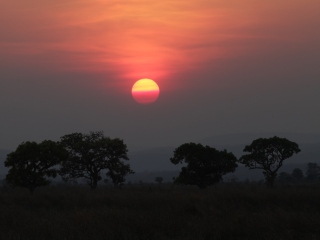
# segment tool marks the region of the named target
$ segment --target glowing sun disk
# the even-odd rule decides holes
[[[139,80],[133,85],[132,90],[132,95],[136,102],[143,104],[148,104],[152,103],[156,101],[159,95],[159,88],[157,84],[157,83],[150,79],[145,78]]]

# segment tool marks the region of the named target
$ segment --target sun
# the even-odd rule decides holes
[[[156,82],[150,79],[146,78],[138,80],[133,86],[132,89],[132,95],[136,102],[140,103],[141,104],[150,104],[154,102],[158,99],[160,91],[159,87]]]

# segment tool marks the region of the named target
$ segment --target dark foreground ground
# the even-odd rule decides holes
[[[10,240],[35,239],[76,239],[83,240],[94,239],[145,240],[186,239],[194,240],[203,239],[241,239],[245,240],[280,239],[320,239],[320,186],[297,186],[277,187],[273,189],[267,189],[263,186],[222,184],[202,191],[192,187],[154,186],[140,186],[126,187],[121,190],[111,188],[101,187],[96,190],[92,191],[86,187],[49,187],[36,190],[32,196],[27,190],[0,188],[0,239]]]

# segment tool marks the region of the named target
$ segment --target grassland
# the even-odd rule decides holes
[[[35,239],[62,239],[86,240],[90,239],[149,240],[184,239],[189,240],[213,239],[222,240],[241,239],[245,240],[282,239],[320,239],[320,186],[284,186],[268,189],[263,186],[244,184],[222,184],[203,190],[192,187],[166,186],[127,186],[121,190],[105,187],[101,187],[93,191],[85,186],[57,186],[38,189],[31,196],[27,190],[22,189],[0,188],[0,239],[10,240]]]

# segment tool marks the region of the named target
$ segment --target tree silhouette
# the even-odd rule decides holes
[[[319,180],[320,174],[320,168],[317,163],[310,163],[312,162],[308,163],[307,168],[306,175],[308,180],[311,181]]]
[[[127,146],[119,138],[112,139],[104,136],[103,132],[100,131],[96,132],[90,132],[90,134],[74,133],[61,137],[61,145],[68,151],[69,155],[68,159],[61,163],[60,174],[65,181],[82,177],[87,179],[87,182],[92,189],[96,188],[98,183],[101,179],[101,170],[108,170],[107,175],[112,179],[113,183],[117,186],[121,185],[124,181],[126,175],[133,172],[128,164],[124,164],[123,160],[129,160],[127,153]]]
[[[243,152],[250,152],[250,154],[243,155],[238,161],[243,164],[250,169],[262,169],[268,186],[272,187],[278,171],[282,165],[284,160],[290,158],[293,154],[297,154],[301,151],[297,143],[289,141],[285,138],[280,138],[276,136],[271,138],[260,138],[255,140],[249,145],[244,148]]]
[[[110,159],[108,165],[108,172],[105,174],[109,177],[110,177],[115,187],[120,188],[122,187],[125,181],[125,176],[129,174],[133,174],[135,172],[130,169],[130,165],[120,161],[118,159],[114,158],[112,159]]]
[[[291,175],[294,180],[294,181],[299,182],[304,178],[303,172],[300,168],[296,168],[292,171]]]
[[[277,181],[280,183],[284,184],[285,183],[291,183],[293,179],[292,175],[286,172],[280,172],[277,177]]]
[[[18,146],[16,150],[8,155],[4,165],[11,168],[6,176],[6,180],[8,184],[21,187],[28,188],[32,194],[37,187],[49,185],[50,184],[49,177],[55,178],[57,174],[57,169],[54,167],[59,164],[62,160],[66,159],[67,155],[66,151],[58,144],[52,141],[47,140],[38,144],[35,142],[24,142]]]
[[[182,184],[195,185],[202,189],[214,184],[222,180],[222,176],[230,172],[234,172],[237,166],[236,162],[237,159],[232,153],[228,153],[225,149],[224,151],[219,151],[215,149],[208,146],[204,146],[200,144],[190,143],[186,143],[175,149],[174,156],[170,159],[173,164],[185,163],[187,166],[182,167],[181,171],[178,177],[174,179],[174,182]]]

